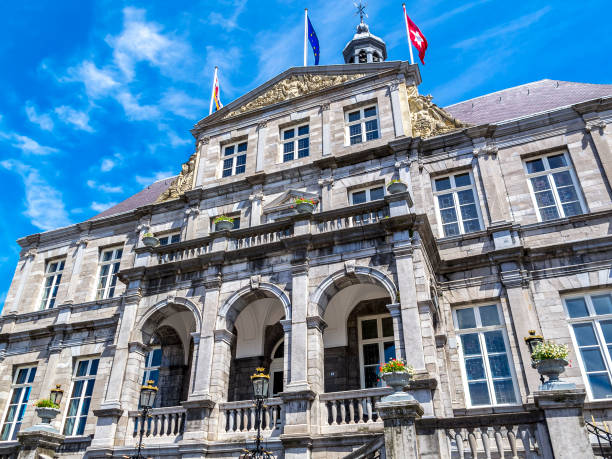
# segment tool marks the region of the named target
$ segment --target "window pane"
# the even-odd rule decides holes
[[[584,317],[589,315],[586,304],[584,298],[577,298],[571,299],[566,300],[566,306],[568,311],[569,317],[573,318],[578,317]]]
[[[550,184],[546,175],[542,176],[531,178],[531,181],[534,192],[542,191],[551,189],[550,188]]]
[[[506,352],[505,343],[503,337],[502,330],[497,330],[495,331],[491,331],[483,333],[485,338],[486,348],[489,353]]]
[[[385,363],[388,362],[393,359],[396,358],[395,346],[394,342],[385,342],[384,345],[384,357]]]
[[[102,257],[102,261],[110,261],[112,256],[112,251],[107,251],[103,253]]]
[[[300,136],[305,135],[309,133],[309,126],[307,125],[303,126],[300,126],[298,129],[298,135]]]
[[[570,217],[568,216],[578,215],[582,213],[581,205],[577,202],[567,204],[563,204],[563,210],[566,216]]]
[[[351,122],[356,121],[360,119],[360,111],[356,111],[348,114],[348,118],[349,122]]]
[[[489,363],[491,371],[492,378],[505,377],[510,377],[511,375],[507,357],[506,354],[501,354],[497,355],[489,356]]]
[[[364,364],[367,365],[379,364],[380,362],[379,347],[377,343],[373,343],[371,344],[367,344],[363,345],[363,354]]]
[[[569,171],[561,171],[563,172],[558,172],[553,174],[553,176],[555,183],[557,187],[572,186],[573,186],[571,175]]]
[[[180,242],[180,234],[176,234],[171,236],[171,243],[176,243]]]
[[[237,152],[243,152],[247,150],[247,143],[245,142],[243,143],[241,143],[238,145]]]
[[[18,371],[18,374],[16,379],[16,383],[19,384],[23,384],[26,380],[26,378],[28,374],[28,370],[27,368],[23,368]]]
[[[284,131],[284,135],[283,137],[286,141],[286,139],[290,139],[294,137],[294,131],[295,130],[292,129]]]
[[[381,319],[382,325],[382,329],[383,337],[387,337],[392,336],[394,335],[393,326],[393,319],[390,317],[386,317]]]
[[[469,173],[465,173],[461,174],[455,175],[455,186],[458,187],[466,186],[471,185],[471,179]]]
[[[29,376],[27,382],[33,382],[34,378],[36,374],[36,368],[31,368],[29,374]]]
[[[554,206],[555,202],[554,197],[552,191],[549,190],[535,193],[536,201],[538,205],[538,207],[543,207]]]
[[[600,324],[604,338],[607,344],[608,343],[612,343],[612,321],[601,321]]]
[[[540,157],[540,159],[529,161],[526,162],[528,173],[532,173],[544,171],[545,169],[544,164],[542,159]]]
[[[505,380],[495,381],[493,382],[496,400],[498,404],[505,404],[516,403],[516,399],[512,380]]]
[[[67,416],[75,416],[77,411],[79,400],[78,398],[73,398],[75,399],[71,399],[69,405],[68,412]]]
[[[444,209],[440,211],[441,218],[443,223],[448,223],[457,221],[457,216],[456,212],[454,208],[450,208],[448,209]]]
[[[572,186],[568,186],[557,189],[561,203],[566,203],[579,200],[578,199],[578,197],[574,187]]]
[[[436,179],[435,181],[435,185],[436,191],[441,191],[446,190],[451,188],[450,177],[445,177],[447,178]]]
[[[75,418],[68,418],[65,425],[63,434],[66,435],[71,435],[74,426]]]
[[[465,233],[468,233],[478,231],[481,229],[479,220],[475,219],[473,220],[468,220],[463,222],[464,230]]]
[[[376,114],[376,107],[371,107],[364,110],[364,117],[368,117],[375,116]]]
[[[490,401],[486,382],[478,382],[474,383],[468,383],[469,389],[470,397],[472,405],[489,405]]]
[[[477,333],[471,333],[469,334],[465,334],[461,335],[462,346],[464,355],[480,355],[481,353],[480,345]]]
[[[463,220],[467,220],[478,219],[478,215],[476,206],[473,204],[468,205],[460,206],[462,218]]]
[[[377,328],[377,319],[371,319],[369,320],[365,320],[361,322],[362,330],[362,339],[372,339],[378,337]]]
[[[374,200],[383,199],[384,197],[384,188],[382,187],[378,187],[370,189],[370,200]]]
[[[455,236],[460,234],[459,229],[459,227],[457,223],[452,223],[454,224],[448,224],[443,226],[444,233],[445,237]]]
[[[364,370],[365,388],[377,387],[379,385],[378,378],[377,370],[377,366],[372,366],[368,367],[365,367]]]
[[[235,146],[231,145],[233,146],[230,146],[226,147],[224,151],[224,155],[227,156],[234,154],[235,150]]]
[[[601,373],[597,374],[589,374],[588,377],[589,382],[594,399],[609,398],[612,394],[612,387],[610,383],[610,379],[607,373]]]
[[[160,348],[154,350],[151,362],[151,366],[160,366],[161,362],[162,354],[162,352]]]
[[[556,207],[546,207],[548,208],[544,208],[540,209],[540,212],[542,220],[547,221],[559,218],[559,215],[557,210]]]
[[[598,343],[591,323],[587,323],[583,324],[574,324],[573,327],[577,343],[580,346],[598,345]]]
[[[458,329],[475,328],[476,326],[476,321],[474,312],[473,308],[466,308],[464,309],[457,309],[456,312],[457,322]]]
[[[567,165],[564,154],[559,154],[561,155],[556,155],[547,157],[550,169],[558,168],[567,166]]]
[[[87,369],[88,361],[86,360],[82,360],[84,361],[79,361],[78,364],[77,369],[76,376],[85,376]]]
[[[372,120],[365,123],[366,131],[366,140],[373,140],[378,138],[378,123],[376,119]]]
[[[595,348],[591,348],[581,349],[581,353],[583,360],[584,365],[587,372],[606,371],[606,368],[599,347]]]
[[[497,305],[491,305],[489,306],[485,306],[479,307],[479,312],[482,326],[486,326],[499,325],[500,323]]]
[[[294,152],[294,142],[283,143],[283,150],[284,154],[290,153]]]
[[[452,208],[454,205],[453,196],[450,192],[449,194],[440,195],[438,196],[438,200],[439,208],[441,209]]]
[[[77,435],[81,435],[85,432],[84,431],[86,420],[86,416],[84,416],[80,418],[79,423],[77,429],[75,433]]]
[[[473,358],[466,358],[465,361],[466,376],[469,381],[476,380],[485,379],[485,371],[483,361],[481,357],[477,357]]]
[[[609,293],[605,295],[599,295],[595,296],[594,294],[591,298],[596,314],[608,314],[612,313],[612,297]]]
[[[474,195],[472,190],[471,189],[469,190],[465,190],[457,192],[457,194],[458,200],[460,205],[473,203],[474,201]]]
[[[366,202],[366,190],[352,193],[352,198],[353,204],[358,204]]]

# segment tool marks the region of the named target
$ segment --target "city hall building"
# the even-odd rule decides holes
[[[177,176],[161,180],[88,221],[19,239],[21,254],[0,320],[0,457],[120,458],[135,455],[142,421],[139,399],[142,384],[152,380],[159,390],[144,429],[142,456],[156,458],[236,458],[255,444],[256,422],[251,376],[259,366],[270,374],[270,393],[260,418],[264,447],[278,458],[538,457],[590,457],[602,449],[584,424],[603,427],[612,414],[612,155],[609,124],[612,119],[612,86],[542,80],[441,108],[418,90],[421,78],[417,65],[387,59],[385,43],[361,23],[342,53],[344,64],[291,68],[200,121],[192,129],[196,147]],[[577,386],[551,397],[538,389],[541,383],[524,338],[537,335],[569,346],[571,363],[561,378]],[[406,390],[417,402],[381,412],[381,399],[392,391],[379,380],[378,366],[392,358],[405,359],[417,371]],[[59,410],[46,431],[30,428],[40,422],[32,403],[47,397],[58,384],[63,392]],[[313,212],[297,212],[299,199],[315,202]],[[233,223],[224,230],[215,219],[222,215]]]

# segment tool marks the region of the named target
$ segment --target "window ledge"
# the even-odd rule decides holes
[[[520,404],[513,405],[487,406],[480,407],[464,408],[453,408],[453,414],[455,417],[460,416],[486,415],[491,414],[517,413],[518,412],[527,412],[524,405]]]

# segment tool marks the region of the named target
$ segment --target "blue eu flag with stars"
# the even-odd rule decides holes
[[[319,46],[319,42],[315,31],[308,17],[308,38],[311,45],[313,49],[315,60],[315,65],[319,64],[320,51]]]

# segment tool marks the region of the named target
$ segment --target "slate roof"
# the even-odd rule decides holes
[[[539,81],[529,83],[488,94],[445,107],[444,108],[456,118],[461,121],[476,125],[496,123],[546,111],[577,103],[608,96],[612,96],[612,84],[590,84],[544,79]]]
[[[506,89],[448,106],[443,108],[461,121],[476,125],[496,123],[566,106],[585,101],[608,96],[612,96],[612,84],[590,84],[545,79]],[[154,203],[157,199],[170,185],[176,176],[157,181],[131,197],[95,216],[91,220],[130,211],[142,206]]]
[[[138,208],[147,205],[154,203],[161,194],[168,189],[170,185],[177,176],[174,176],[159,180],[150,185],[136,194],[100,213],[90,219],[91,220],[127,212]]]

